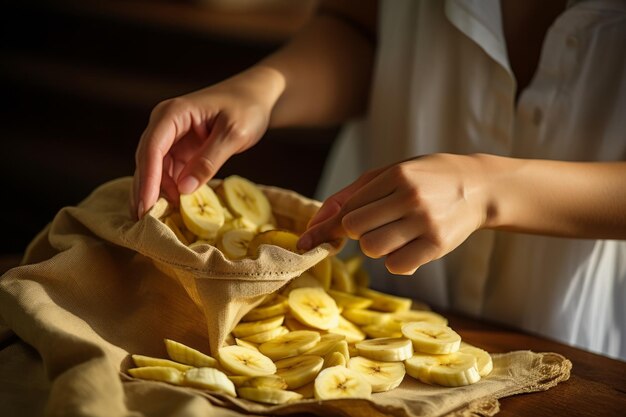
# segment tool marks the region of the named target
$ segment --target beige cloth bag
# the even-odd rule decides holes
[[[521,352],[495,356],[495,370],[491,376],[469,387],[448,389],[427,386],[407,377],[397,390],[375,395],[372,401],[359,400],[319,402],[313,401],[270,407],[203,391],[130,378],[123,372],[131,366],[129,353],[166,357],[163,338],[171,338],[203,351],[215,351],[240,317],[260,302],[264,295],[275,291],[336,249],[329,245],[323,245],[301,255],[278,248],[265,247],[257,260],[228,261],[217,249],[207,247],[202,251],[195,251],[181,244],[159,218],[168,213],[169,206],[163,199],[139,222],[132,221],[127,213],[131,178],[124,178],[102,185],[79,205],[62,209],[50,224],[29,246],[22,265],[11,270],[0,278],[0,319],[22,339],[38,351],[51,384],[46,413],[51,416],[178,416],[233,415],[238,413],[287,414],[306,412],[328,415],[440,415],[461,410],[484,409],[483,415],[497,412],[497,398],[515,393],[546,389],[569,376],[570,362],[558,355]],[[320,204],[291,192],[271,187],[262,187],[272,203],[279,226],[301,231]],[[24,375],[14,375],[24,383]]]

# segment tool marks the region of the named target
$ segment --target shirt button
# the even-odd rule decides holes
[[[577,47],[579,42],[577,37],[573,35],[569,35],[566,39],[566,46],[570,48],[575,48]]]
[[[533,124],[537,126],[541,124],[543,117],[543,113],[540,108],[536,107],[533,112],[532,119]]]

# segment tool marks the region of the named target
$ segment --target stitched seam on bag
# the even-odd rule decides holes
[[[200,275],[213,278],[219,278],[219,276],[215,276],[212,274],[218,274],[223,276],[236,277],[241,277],[243,278],[252,276],[256,277],[267,276],[271,277],[276,276],[284,276],[293,273],[297,273],[297,271],[268,271],[261,273],[257,272],[253,273],[243,273],[214,270],[209,273],[207,271],[169,260],[164,259],[161,255],[149,254],[144,249],[144,245],[140,245],[140,247],[134,250],[142,255],[170,266],[177,267],[189,271],[196,272]],[[128,248],[132,249],[132,242],[123,234],[121,238],[127,246]],[[292,260],[286,260],[287,263],[292,263]]]
[[[297,274],[298,270],[290,271],[277,271],[255,272],[244,273],[214,270],[210,272],[210,273],[204,270],[188,266],[183,264],[170,261],[158,256],[150,256],[142,251],[140,253],[145,256],[163,263],[169,266],[175,267],[186,270],[186,271],[195,272],[203,277],[215,279],[219,279],[225,276],[232,277],[239,277],[243,278],[250,277],[274,277],[278,276],[280,277],[291,274]]]

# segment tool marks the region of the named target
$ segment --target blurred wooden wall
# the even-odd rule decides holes
[[[201,0],[192,1],[156,0],[61,0],[42,1],[22,0],[4,4],[0,18],[0,67],[2,163],[0,167],[4,195],[0,223],[5,239],[0,239],[0,253],[20,253],[61,207],[76,204],[97,186],[109,180],[133,174],[135,148],[152,108],[160,101],[212,84],[249,66],[284,43],[305,21],[314,4],[306,1],[273,2]],[[230,160],[218,176],[236,173],[258,182],[289,188],[308,196],[313,195],[324,161],[337,129],[295,129],[271,131],[255,148]]]

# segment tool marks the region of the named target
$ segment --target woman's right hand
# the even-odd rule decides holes
[[[136,151],[136,164],[131,202],[131,213],[140,218],[154,205],[162,192],[169,201],[176,203],[180,194],[190,193],[211,179],[228,158],[255,145],[266,131],[274,105],[284,90],[285,82],[283,76],[277,71],[269,67],[257,66],[213,86],[159,103],[151,113],[148,125],[142,135]]]

